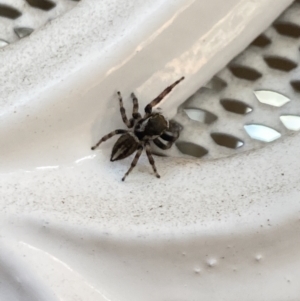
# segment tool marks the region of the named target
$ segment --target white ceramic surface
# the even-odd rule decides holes
[[[130,163],[130,159],[112,164],[108,158],[113,141],[105,143],[95,154],[89,147],[105,133],[122,126],[116,95],[116,90],[121,90],[130,110],[129,92],[136,92],[142,107],[166,86],[183,75],[187,78],[165,100],[162,107],[170,118],[174,115],[178,105],[194,92],[267,27],[292,1],[251,0],[203,1],[91,1],[80,2],[75,8],[25,39],[1,50],[0,151],[1,226],[0,241],[0,300],[150,300],[297,300],[299,296],[300,262],[298,252],[300,223],[299,184],[300,180],[298,152],[300,142],[299,135],[293,135],[263,149],[220,160],[202,162],[193,159],[173,158],[155,158],[162,178],[158,180],[153,175],[144,156],[124,184],[120,179]]]

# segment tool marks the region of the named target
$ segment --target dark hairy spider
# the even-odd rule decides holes
[[[116,135],[121,134],[121,135],[114,145],[112,151],[110,160],[114,161],[123,159],[133,154],[136,150],[136,154],[131,164],[131,166],[122,179],[123,182],[128,175],[136,165],[143,150],[145,148],[148,159],[157,178],[161,178],[157,171],[154,160],[152,156],[150,145],[150,141],[152,141],[161,149],[165,150],[170,148],[179,136],[179,129],[171,126],[166,118],[160,113],[152,112],[152,108],[161,102],[162,99],[178,84],[185,78],[183,77],[178,80],[168,87],[145,107],[145,113],[143,117],[141,115],[138,111],[139,107],[137,99],[133,92],[131,95],[133,102],[133,108],[132,117],[128,121],[123,103],[122,97],[120,92],[117,92],[119,100],[121,117],[123,121],[130,130],[118,129],[102,137],[96,145],[91,148],[93,150],[97,148],[101,143]],[[166,144],[161,141],[160,138],[168,142]]]

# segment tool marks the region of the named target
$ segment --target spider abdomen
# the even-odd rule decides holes
[[[110,160],[113,161],[120,160],[125,158],[129,156],[136,151],[139,145],[137,141],[130,133],[126,133],[119,137],[119,139],[118,139],[113,147]]]

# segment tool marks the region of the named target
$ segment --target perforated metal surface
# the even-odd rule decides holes
[[[80,0],[9,0],[0,0],[0,48],[5,46],[31,34],[35,30],[39,28],[48,22],[56,18],[74,7]]]
[[[177,148],[170,149],[169,154],[177,156],[185,154],[206,159],[225,157],[237,153],[263,147],[266,143],[274,141],[287,134],[300,129],[300,70],[299,66],[300,26],[300,1],[295,1],[292,6],[288,9],[275,21],[273,25],[250,44],[248,48],[244,51],[214,77],[205,87],[201,87],[198,91],[183,103],[174,119],[184,127],[176,144]]]

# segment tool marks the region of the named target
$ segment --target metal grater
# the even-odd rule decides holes
[[[174,120],[182,126],[181,134],[176,144],[176,148],[169,150],[167,154],[173,156],[187,155],[205,159],[215,159],[233,155],[242,152],[260,148],[269,143],[275,141],[300,129],[300,70],[299,66],[300,46],[300,1],[295,1],[268,29],[254,40],[245,50],[180,106]]]

